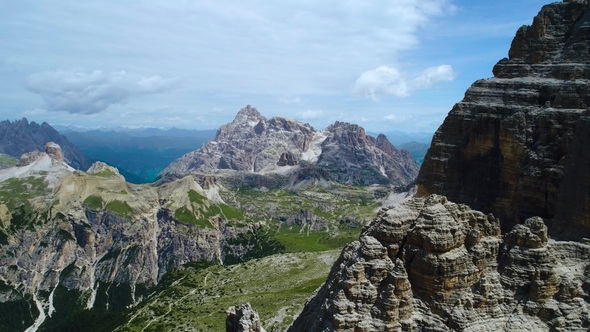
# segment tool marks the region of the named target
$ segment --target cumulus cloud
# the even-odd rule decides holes
[[[89,73],[63,70],[56,70],[37,73],[28,77],[27,84],[28,90],[41,96],[45,102],[49,111],[62,111],[70,113],[87,114],[94,114],[102,112],[112,105],[117,104],[124,104],[130,99],[139,96],[160,93],[170,89],[177,79],[163,78],[157,75],[147,77],[128,73],[124,71],[108,72],[97,70]]]
[[[356,79],[353,89],[353,95],[359,97],[367,97],[375,100],[382,95],[393,95],[399,97],[407,97],[419,90],[427,89],[436,84],[443,81],[451,81],[455,78],[455,73],[450,65],[440,65],[440,66],[428,68],[412,78],[401,72],[396,68],[386,66],[382,66],[375,69],[364,72]]]

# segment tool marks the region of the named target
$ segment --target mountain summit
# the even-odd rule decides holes
[[[233,121],[220,127],[215,138],[197,150],[189,153],[175,161],[161,173],[161,177],[174,179],[185,175],[193,171],[214,172],[221,170],[231,170],[261,173],[285,173],[302,167],[311,166],[319,167],[328,174],[330,179],[340,183],[365,184],[392,184],[398,186],[407,186],[413,182],[418,172],[418,167],[407,150],[397,150],[383,134],[376,138],[366,135],[365,130],[357,125],[341,122],[337,122],[323,130],[316,130],[309,124],[282,117],[275,117],[268,119],[261,115],[256,108],[249,105],[240,110]]]

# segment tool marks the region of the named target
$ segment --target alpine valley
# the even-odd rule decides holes
[[[507,56],[493,68],[494,77],[474,82],[437,130],[420,168],[408,151],[395,148],[384,135],[370,136],[360,126],[339,121],[322,130],[284,117],[265,118],[252,106],[243,107],[232,122],[221,126],[212,140],[172,162],[158,176],[154,183],[137,185],[126,182],[117,169],[98,161],[85,171],[68,164],[63,142],[44,142],[44,151],[25,151],[18,161],[3,156],[0,182],[0,331],[344,331],[590,331],[590,154],[587,148],[590,138],[590,6],[586,0],[569,0],[545,5],[530,25],[519,28]]]
[[[184,320],[166,320],[178,298],[164,300],[159,297],[179,294],[177,288],[202,282],[203,290],[192,289],[181,298],[195,293],[199,301],[191,301],[191,312],[214,310],[218,328],[207,318],[189,325],[199,330],[222,329],[226,309],[254,289],[265,284],[266,301],[273,297],[284,309],[283,317],[274,319],[277,328],[286,328],[311,293],[324,279],[337,253],[332,251],[354,240],[380,207],[405,199],[413,194],[418,166],[408,151],[395,149],[383,135],[374,138],[366,135],[363,128],[339,121],[322,132],[308,125],[284,118],[265,119],[251,106],[241,109],[233,122],[221,127],[213,140],[173,162],[153,184],[135,185],[125,181],[116,168],[97,161],[86,171],[75,170],[66,163],[62,149],[54,142],[47,142],[42,153],[36,150],[22,154],[17,166],[0,170],[0,283],[0,329],[8,331],[39,330],[112,330],[125,323],[131,329],[166,330],[172,327],[164,324],[185,324]],[[272,275],[243,275],[239,284],[232,274],[253,265],[266,265],[260,272],[277,271]],[[218,298],[223,294],[236,292],[236,286],[242,297],[226,297],[214,307],[204,294]],[[274,280],[284,292],[283,297],[267,286]],[[277,254],[256,263],[239,263]],[[165,308],[154,309],[154,297],[157,304]]]

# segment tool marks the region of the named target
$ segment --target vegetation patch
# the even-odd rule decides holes
[[[103,208],[104,203],[101,197],[100,196],[90,195],[92,196],[88,196],[84,201],[88,208],[94,210],[99,210]]]
[[[0,165],[4,166],[4,168],[8,168],[17,166],[19,162],[17,159],[11,156],[4,154],[0,154]]]
[[[348,243],[357,240],[360,234],[361,228],[351,228],[344,226],[335,231],[308,232],[305,228],[295,225],[290,227],[282,225],[271,237],[281,243],[284,247],[286,252],[317,252],[329,250],[337,248],[341,248]]]
[[[116,200],[114,200],[106,204],[105,208],[113,212],[117,215],[124,218],[130,219],[133,214],[133,209],[129,206],[127,202]]]
[[[191,272],[182,271],[169,286],[135,308],[128,315],[129,321],[114,331],[177,331],[190,330],[220,332],[225,331],[226,309],[238,303],[250,302],[260,315],[262,326],[268,331],[284,331],[293,320],[293,316],[299,313],[307,299],[326,279],[333,263],[338,257],[340,250],[318,253],[306,253],[275,255],[231,266],[217,265]]]
[[[235,264],[257,258],[260,258],[274,254],[285,252],[285,246],[275,239],[270,236],[267,232],[261,231],[254,232],[251,231],[239,234],[235,239],[228,239],[225,248],[225,255],[224,264]]]
[[[102,170],[94,173],[89,173],[89,175],[101,177],[110,177],[117,176],[117,174],[111,170],[106,168]]]
[[[174,212],[174,218],[179,221],[185,223],[196,225],[200,227],[209,228],[213,228],[213,226],[208,220],[204,219],[196,218],[194,214],[187,208],[185,207],[181,207]]]
[[[49,194],[49,191],[43,178],[31,176],[24,178],[10,178],[0,183],[0,201],[5,203],[10,210],[11,210],[27,201],[31,199],[45,196]]]

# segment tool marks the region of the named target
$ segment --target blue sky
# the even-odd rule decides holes
[[[283,116],[310,123],[317,128],[323,128],[337,120],[356,123],[373,132],[404,131],[435,131],[454,104],[462,99],[464,92],[475,80],[490,77],[493,65],[506,55],[517,28],[529,23],[547,1],[371,0],[265,0],[133,1],[3,0],[0,7],[0,119],[18,119],[25,117],[32,121],[89,127],[143,126],[212,129],[232,120],[238,110],[248,104],[255,106],[266,117]]]

